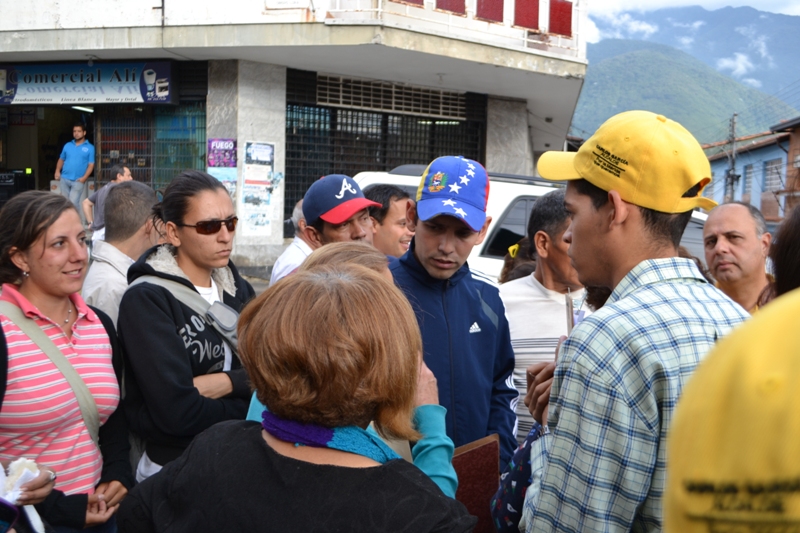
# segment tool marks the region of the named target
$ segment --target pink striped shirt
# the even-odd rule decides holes
[[[92,440],[85,425],[77,399],[63,375],[37,345],[4,315],[0,313],[0,321],[8,346],[8,375],[5,395],[0,413],[0,458],[7,459],[26,457],[53,468],[58,474],[56,488],[68,494],[92,493],[101,476],[102,458],[99,450]],[[67,358],[82,378],[93,395],[98,408],[101,426],[118,406],[120,393],[112,365],[110,341],[101,321],[77,293],[69,296],[78,311],[71,340],[65,334],[60,326],[45,316],[21,294],[14,284],[3,284],[1,299],[15,304],[44,331]]]

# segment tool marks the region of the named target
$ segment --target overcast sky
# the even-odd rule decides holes
[[[606,12],[633,10],[642,11],[649,11],[667,7],[675,7],[699,5],[709,10],[713,10],[728,6],[738,7],[743,6],[750,6],[762,11],[800,16],[800,1],[796,0],[647,0],[643,2],[639,0],[587,0],[589,15],[595,15]],[[643,9],[642,4],[647,4]]]
[[[585,0],[584,5],[588,5],[588,12],[590,16],[587,27],[582,30],[583,37],[590,43],[595,43],[605,38],[622,36],[600,32],[592,19],[604,19],[615,27],[625,27],[629,32],[645,33],[653,27],[636,19],[635,12],[650,11],[668,7],[677,7],[698,5],[710,11],[716,10],[726,6],[738,7],[743,6],[750,6],[761,11],[791,15],[800,16],[800,0],[646,0],[646,7],[642,7],[642,0]],[[621,11],[629,11],[634,12],[634,16],[625,15],[621,18],[614,16]]]

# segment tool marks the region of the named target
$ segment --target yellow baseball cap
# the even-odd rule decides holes
[[[701,195],[703,189],[711,180],[710,164],[699,143],[682,125],[661,115],[645,111],[627,111],[608,119],[582,146],[577,152],[546,152],[540,157],[537,167],[542,178],[557,181],[583,179],[606,191],[616,190],[622,199],[635,205],[666,213],[682,213],[697,208],[712,209],[717,203]],[[683,194],[699,183],[701,188],[696,197],[682,198]]]
[[[797,317],[800,313],[800,290],[796,290],[775,300],[720,342],[700,365],[685,387],[674,414],[667,442],[667,474],[664,504],[664,531],[677,533],[742,532],[787,532],[800,530],[800,368],[800,330],[797,326]]]

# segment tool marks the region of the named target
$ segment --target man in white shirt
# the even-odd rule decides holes
[[[304,261],[307,256],[312,252],[312,248],[305,234],[306,221],[302,209],[302,199],[295,205],[291,219],[295,230],[295,236],[292,242],[278,258],[273,267],[270,280],[270,285],[275,283],[298,268]]]
[[[94,241],[92,256],[93,260],[83,285],[82,296],[87,303],[98,308],[107,314],[116,324],[118,316],[120,301],[128,286],[127,272],[129,267],[144,253],[159,242],[160,236],[153,223],[152,206],[158,201],[152,188],[134,180],[118,184],[108,192],[105,202],[105,221],[106,235],[105,240]]]
[[[549,363],[553,361],[560,336],[568,334],[567,293],[573,301],[575,323],[590,312],[584,302],[584,290],[567,254],[569,245],[561,239],[569,224],[569,215],[564,206],[564,189],[559,189],[543,196],[536,201],[531,213],[527,230],[532,257],[536,264],[534,274],[500,285],[500,295],[505,306],[515,358],[514,383],[523,398],[527,392],[526,368],[533,363]],[[533,419],[527,407],[520,400],[516,410],[519,422],[517,438],[520,443],[526,438],[533,424]]]

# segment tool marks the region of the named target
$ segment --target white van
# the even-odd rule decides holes
[[[496,279],[499,277],[508,248],[526,236],[527,224],[533,204],[537,198],[559,187],[564,187],[563,183],[552,182],[536,177],[489,173],[490,181],[490,190],[487,208],[487,214],[493,218],[487,231],[487,237],[481,245],[475,247],[467,260],[471,268],[484,273]],[[397,186],[415,197],[425,165],[404,165],[387,172],[362,172],[353,177],[362,189],[374,184],[389,184]],[[702,234],[707,215],[695,210],[680,243],[694,255],[702,259],[704,255]]]

